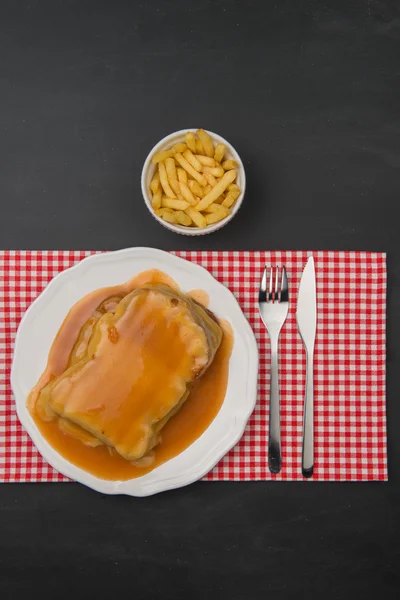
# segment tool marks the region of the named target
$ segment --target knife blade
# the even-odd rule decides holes
[[[314,258],[310,256],[304,269],[299,286],[296,316],[298,328],[301,337],[306,351],[306,382],[304,408],[303,431],[302,472],[304,477],[311,477],[313,473],[314,463],[314,392],[313,388],[314,368],[313,362],[315,341],[317,325],[317,308],[316,285]]]

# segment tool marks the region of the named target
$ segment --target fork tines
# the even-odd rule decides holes
[[[269,268],[265,266],[259,291],[259,302],[288,302],[288,284],[285,266],[282,267],[280,277],[280,267],[278,266]]]

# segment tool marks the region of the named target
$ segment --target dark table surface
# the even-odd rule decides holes
[[[46,597],[115,598],[122,594],[141,599],[226,598],[245,600],[300,597],[340,599],[374,595],[384,598],[399,598],[400,441],[398,437],[400,380],[397,357],[400,335],[400,249],[397,217],[400,194],[400,14],[395,2],[373,0],[322,2],[315,0],[254,1],[202,0],[93,1],[27,0],[16,2],[2,0],[0,14],[0,245],[12,249],[112,249],[140,245],[171,249],[353,249],[387,251],[389,268],[388,330],[388,392],[389,482],[360,484],[310,483],[199,483],[151,498],[105,497],[77,484],[24,484],[0,486],[0,597],[13,599],[37,590]],[[165,231],[148,215],[139,189],[142,163],[152,145],[171,131],[191,126],[210,128],[232,141],[244,159],[249,186],[242,212],[229,226],[214,235],[191,239]]]

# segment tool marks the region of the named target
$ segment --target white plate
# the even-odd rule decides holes
[[[197,265],[159,250],[148,248],[132,248],[115,252],[93,255],[56,276],[26,312],[20,324],[16,337],[11,379],[19,419],[45,460],[59,472],[102,493],[144,496],[189,484],[201,478],[239,441],[256,402],[258,364],[258,350],[253,332],[232,293],[213,278],[209,272]],[[234,330],[234,345],[230,361],[228,385],[225,400],[217,416],[208,428],[195,442],[179,455],[142,477],[124,481],[110,481],[99,478],[75,466],[55,451],[41,435],[26,407],[26,398],[45,368],[49,351],[56,334],[70,308],[86,294],[98,288],[123,283],[141,271],[157,267],[172,277],[180,285],[182,290],[201,289],[206,291],[210,298],[210,308],[217,316],[229,320]]]

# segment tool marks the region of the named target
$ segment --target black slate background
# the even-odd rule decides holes
[[[122,594],[141,599],[225,598],[241,600],[302,597],[334,599],[375,596],[390,599],[399,597],[400,444],[398,435],[400,379],[398,371],[400,292],[398,216],[400,151],[400,4],[387,1],[247,0],[164,0],[132,1],[3,0],[0,7],[0,244],[4,249],[107,248],[146,245],[167,249],[357,249],[389,252],[388,368],[389,482],[360,484],[310,483],[202,483],[147,499],[102,496],[76,484],[24,484],[0,486],[0,597],[17,598],[40,592],[44,598],[116,598]],[[245,161],[249,187],[241,214],[225,230],[202,238],[177,237],[160,227],[148,214],[140,193],[140,169],[149,150],[163,135],[180,128],[202,126],[231,139]]]

